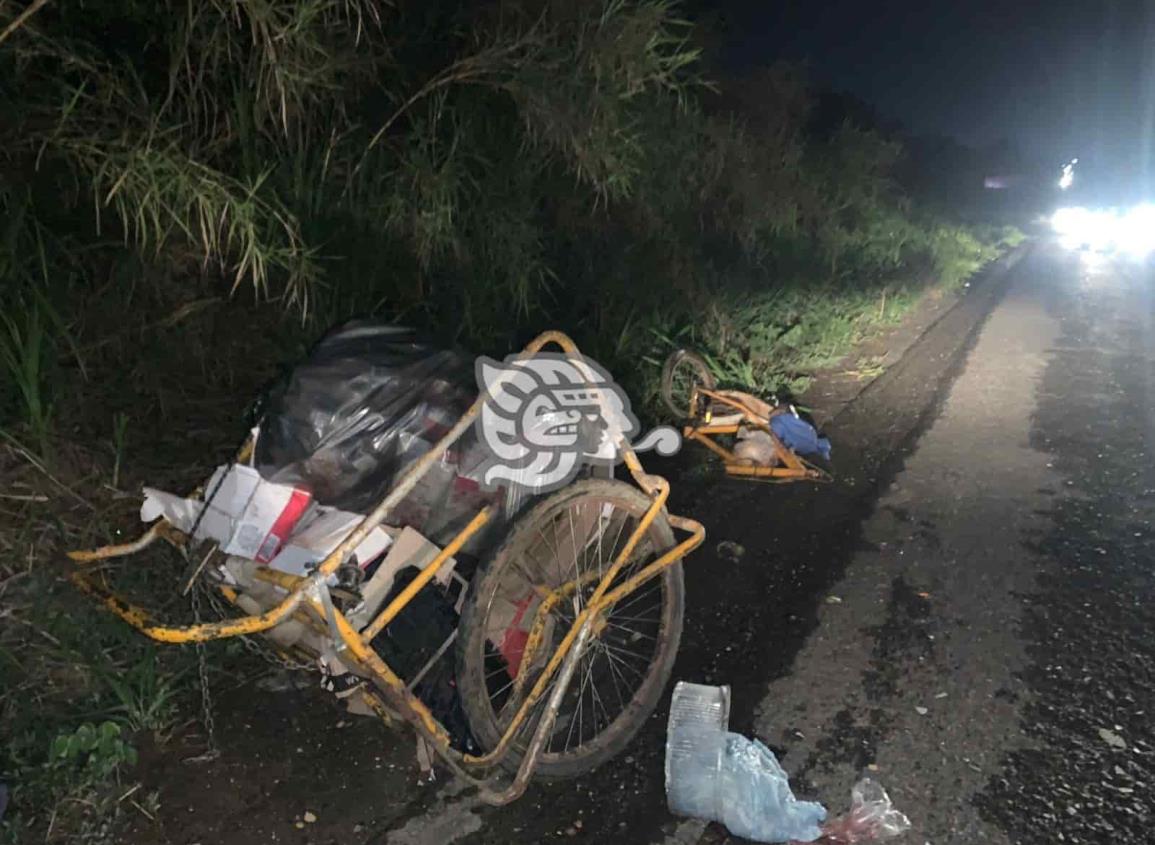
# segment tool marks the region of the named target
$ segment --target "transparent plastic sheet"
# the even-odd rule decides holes
[[[911,827],[909,819],[894,807],[888,795],[879,783],[869,778],[863,778],[852,788],[851,805],[849,812],[830,821],[823,825],[821,842],[842,843],[866,843],[883,841],[899,836]]]
[[[798,800],[791,791],[787,774],[766,745],[727,730],[730,706],[730,688],[678,682],[673,692],[667,729],[665,781],[669,809],[675,814],[723,823],[731,833],[757,842],[780,843],[786,842],[863,843],[884,841],[896,837],[911,827],[907,817],[894,808],[882,786],[867,777],[852,788],[851,808],[846,814],[828,821],[826,809],[818,803]]]
[[[665,776],[668,805],[675,814],[722,822],[731,833],[758,842],[814,841],[821,836],[820,824],[826,817],[826,811],[820,804],[797,800],[790,788],[787,775],[770,750],[760,742],[726,730],[729,713],[729,688],[678,682],[672,698],[667,734]]]
[[[373,321],[353,321],[331,331],[291,373],[269,393],[257,443],[254,465],[266,480],[306,488],[320,504],[362,514],[372,509],[396,482],[407,467],[429,451],[470,406],[476,395],[472,361],[467,356],[422,342],[413,330]],[[394,511],[389,521],[416,528],[435,543],[444,544],[488,502],[499,500],[501,496],[481,491],[473,474],[484,457],[472,431],[467,431]]]

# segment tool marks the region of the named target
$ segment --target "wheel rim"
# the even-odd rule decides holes
[[[663,397],[670,411],[679,417],[696,417],[697,415],[690,407],[691,398],[696,390],[701,388],[712,389],[716,382],[703,359],[684,350],[674,354],[669,360],[663,379]]]
[[[492,721],[503,732],[607,569],[637,526],[641,514],[628,503],[608,497],[581,497],[547,514],[523,543],[510,554],[484,610],[485,687]],[[658,576],[622,598],[605,616],[605,625],[582,654],[560,706],[555,726],[543,750],[543,759],[560,759],[590,752],[632,708],[648,680],[671,624],[665,577]],[[542,648],[528,662],[525,648],[532,623],[542,605],[542,588],[555,589],[566,584],[583,584],[548,613]],[[613,583],[618,585],[655,558],[652,532],[644,537]],[[556,682],[557,672],[525,724],[536,725]]]

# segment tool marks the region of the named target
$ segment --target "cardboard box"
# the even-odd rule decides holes
[[[303,575],[311,565],[322,560],[364,519],[364,515],[314,506],[311,513],[300,523],[288,542],[270,563],[271,567],[296,575]],[[354,550],[353,555],[361,568],[365,567],[391,546],[392,538],[382,526],[376,526]]]
[[[211,502],[187,499],[146,487],[141,512],[141,520],[149,523],[161,516],[186,533],[197,527],[195,539],[212,539],[219,543],[223,552],[267,563],[275,557],[309,507],[312,495],[290,485],[276,484],[263,480],[255,469],[240,465],[220,466],[205,486],[205,496],[211,496]]]

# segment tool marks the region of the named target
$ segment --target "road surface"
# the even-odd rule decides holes
[[[1011,271],[974,292],[829,426],[840,481],[824,488],[774,488],[730,482],[676,483],[674,511],[691,513],[708,526],[708,546],[687,565],[687,622],[676,678],[733,686],[732,729],[762,738],[779,755],[800,797],[823,801],[834,813],[847,806],[851,784],[865,774],[880,780],[914,824],[904,843],[1141,843],[1155,837],[1155,530],[1155,269],[1134,262],[1071,253],[1041,241]],[[361,723],[314,737],[298,711],[265,724],[253,718],[244,726],[269,762],[258,768],[233,745],[215,779],[235,800],[218,799],[207,814],[197,793],[205,775],[184,775],[161,790],[166,819],[141,841],[429,843],[718,843],[730,841],[723,827],[669,816],[661,789],[665,711],[659,711],[624,756],[583,779],[535,785],[514,807],[489,809],[453,783],[414,787],[406,743]],[[714,549],[724,539],[745,547],[740,561],[723,560]],[[293,822],[306,808],[319,819],[299,829]]]
[[[735,687],[737,729],[758,735],[778,751],[799,792],[840,809],[855,779],[867,773],[881,781],[915,825],[908,842],[1150,842],[1155,822],[1155,540],[1155,275],[1131,262],[1070,253],[1044,243],[1015,268],[1004,295],[982,327],[961,371],[938,398],[935,418],[908,448],[900,466],[860,469],[856,482],[880,488],[864,520],[849,501],[823,525],[800,520],[783,503],[799,491],[743,489],[702,497],[694,512],[707,523],[711,540],[736,539],[747,551],[737,565],[701,553],[689,566],[687,648],[677,676]],[[670,842],[725,841],[725,833],[665,816],[660,789],[661,719],[629,758],[587,779],[536,790],[514,809],[472,811],[477,829],[460,842],[542,841],[559,834],[589,841]],[[422,826],[471,804],[464,796],[439,804],[385,841],[420,842]],[[694,589],[722,577],[724,589]],[[804,538],[787,536],[800,525],[809,531]],[[813,553],[796,555],[801,538]]]

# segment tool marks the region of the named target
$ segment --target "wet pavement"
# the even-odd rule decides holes
[[[923,843],[1028,842],[1150,842],[1155,836],[1155,736],[1149,712],[1155,705],[1155,537],[1150,524],[1155,500],[1155,348],[1155,272],[1124,260],[1092,260],[1043,242],[1010,273],[1000,299],[969,345],[957,354],[947,338],[914,351],[943,368],[931,397],[915,371],[898,375],[830,428],[848,452],[841,489],[713,492],[705,519],[713,541],[736,539],[747,551],[736,565],[704,554],[689,564],[687,640],[677,677],[734,686],[734,728],[761,737],[779,754],[800,796],[822,800],[834,813],[847,806],[851,783],[867,774],[881,781],[915,825],[904,841]],[[462,842],[539,841],[555,837],[630,842],[724,842],[729,837],[716,826],[671,819],[661,808],[661,713],[626,762],[585,780],[535,789],[522,809],[479,812],[486,824]],[[922,426],[901,430],[919,400],[930,399]],[[702,573],[723,587],[708,590]]]
[[[830,425],[839,481],[825,487],[771,487],[687,476],[675,481],[672,509],[704,521],[709,545],[687,562],[686,625],[675,678],[733,687],[732,729],[761,738],[779,755],[799,796],[822,801],[835,813],[847,807],[851,783],[865,774],[880,780],[915,825],[903,843],[1155,842],[1155,729],[1155,611],[1155,269],[1121,259],[1096,259],[1041,242],[1019,264],[976,287]],[[186,776],[175,805],[190,826],[167,822],[162,836],[140,834],[139,842],[492,843],[560,841],[700,844],[732,841],[720,826],[673,818],[665,809],[662,780],[664,705],[623,755],[585,778],[534,785],[515,806],[489,809],[457,784],[413,785],[410,741],[367,723],[318,729],[304,715],[325,706],[310,700],[245,723],[253,748],[315,741],[319,756],[290,763],[282,753],[257,764],[236,754],[220,764],[233,782],[265,780],[211,826],[193,808],[198,775]],[[293,826],[293,815],[309,806],[321,819],[303,830]],[[737,542],[745,551],[738,561],[716,554],[719,541]],[[676,476],[675,465],[654,469]]]

